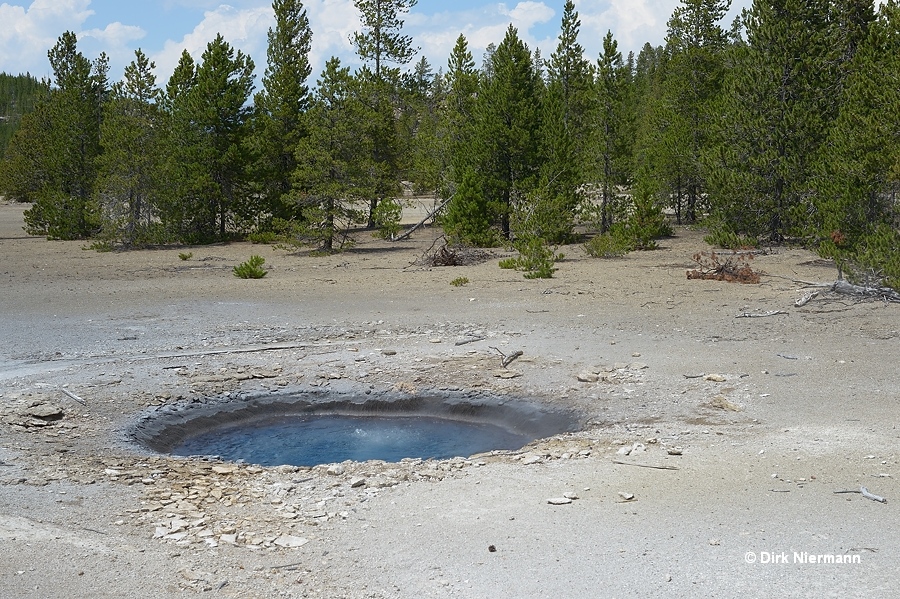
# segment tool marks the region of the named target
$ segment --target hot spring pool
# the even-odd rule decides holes
[[[226,460],[240,460],[265,466],[285,465],[306,466],[350,460],[356,461],[379,460],[398,462],[404,458],[443,459],[501,449],[518,449],[533,439],[527,435],[515,433],[494,424],[459,421],[444,418],[417,416],[374,416],[311,415],[307,416],[284,416],[270,420],[212,430],[188,438],[172,449],[171,453],[182,456],[215,455]]]

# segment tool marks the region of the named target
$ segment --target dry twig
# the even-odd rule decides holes
[[[506,368],[515,360],[519,357],[523,355],[523,351],[516,351],[508,355],[503,352],[496,347],[491,346],[491,348],[498,352],[502,358],[501,363],[501,367]]]
[[[642,464],[638,463],[628,462],[617,460],[612,460],[612,463],[616,464],[633,466],[647,468],[665,470],[680,470],[680,468],[676,466],[664,465],[658,465]]]
[[[60,391],[72,399],[86,406],[87,404],[84,400],[75,394],[65,389],[60,388]]]
[[[845,494],[849,493],[858,494],[856,493],[862,494],[862,496],[873,501],[881,503],[887,503],[887,499],[883,497],[873,494],[864,486],[861,486],[859,490],[848,490],[834,491],[834,494]]]

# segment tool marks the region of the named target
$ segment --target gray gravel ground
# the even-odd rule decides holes
[[[900,548],[898,438],[900,306],[827,296],[795,309],[804,281],[828,281],[835,271],[806,251],[787,249],[756,257],[753,266],[766,273],[760,286],[686,280],[692,253],[705,248],[699,233],[683,229],[661,249],[612,261],[590,260],[574,245],[552,280],[531,282],[490,262],[465,267],[425,269],[409,265],[429,247],[435,233],[428,230],[397,246],[363,237],[357,251],[317,258],[242,243],[192,248],[191,260],[178,260],[179,248],[117,253],[86,252],[80,242],[47,242],[21,233],[21,205],[0,206],[0,597],[328,597],[368,598],[677,597],[896,597]],[[328,391],[414,396],[435,390],[525,399],[579,414],[583,430],[542,439],[520,450],[441,462],[349,463],[337,468],[258,468],[155,455],[126,441],[124,431],[147,411],[208,401],[226,402],[259,392]],[[237,280],[230,269],[253,253],[265,255],[271,274],[260,281]],[[28,409],[59,406],[63,419],[37,424]],[[863,486],[888,501],[882,504],[852,492]],[[503,370],[498,352],[524,354]],[[562,506],[546,502],[567,494],[578,498]],[[458,275],[471,280],[464,288],[448,285]],[[788,314],[757,318],[738,318],[775,310]],[[485,340],[456,346],[473,335]]]

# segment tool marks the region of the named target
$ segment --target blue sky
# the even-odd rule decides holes
[[[125,65],[133,59],[135,49],[140,47],[157,65],[158,83],[163,86],[185,48],[198,60],[209,41],[219,33],[254,59],[260,76],[265,66],[267,30],[275,24],[270,0],[89,0],[8,0],[0,5],[0,71],[15,73],[27,71],[40,78],[51,75],[46,53],[63,31],[72,30],[78,35],[80,51],[92,59],[104,50],[111,58],[111,78],[118,81]],[[556,46],[564,0],[490,2],[485,0],[421,1],[406,17],[405,33],[410,34],[434,68],[443,67],[459,33],[465,34],[478,64],[488,43],[499,43],[511,22],[532,50],[537,46],[547,58]],[[582,24],[580,40],[589,59],[597,59],[606,30],[612,31],[624,55],[630,50],[638,51],[647,40],[655,45],[663,43],[668,19],[679,0],[576,0]],[[305,3],[313,31],[313,80],[330,56],[337,55],[347,64],[356,64],[348,37],[360,24],[352,0],[310,0]],[[751,0],[734,0],[731,12],[725,20],[726,28],[740,8],[748,6]]]

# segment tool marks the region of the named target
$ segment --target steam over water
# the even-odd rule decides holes
[[[187,439],[171,452],[177,455],[216,455],[227,460],[238,460],[266,466],[285,465],[310,466],[347,460],[362,461],[373,459],[396,462],[404,458],[428,458],[443,459],[500,449],[518,449],[530,441],[531,437],[514,433],[495,425],[428,417],[371,417],[322,415],[318,416],[286,416],[262,422],[215,429]]]

